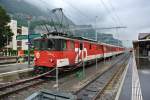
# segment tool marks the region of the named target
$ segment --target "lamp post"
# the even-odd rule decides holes
[[[84,43],[82,41],[82,56],[83,68],[83,77],[85,77],[85,70],[84,57]]]

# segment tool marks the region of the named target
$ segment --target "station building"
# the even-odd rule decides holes
[[[135,54],[137,65],[137,66],[141,65],[139,64],[144,62],[144,60],[150,60],[150,33],[139,33],[138,40],[133,41],[133,45],[135,53]]]
[[[14,50],[28,50],[28,45],[27,44],[28,40],[16,40],[16,36],[19,35],[28,35],[28,27],[22,26],[23,27],[18,27],[17,25],[17,21],[15,20],[10,20],[12,21],[8,24],[10,27],[10,28],[12,31],[14,35],[13,34],[12,40],[9,44],[9,46],[6,46],[13,49]]]

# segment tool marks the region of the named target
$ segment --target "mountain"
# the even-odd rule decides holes
[[[18,24],[18,26],[26,26],[28,25],[27,18],[30,16],[32,16],[32,20],[31,23],[38,22],[36,21],[43,23],[44,25],[43,21],[51,21],[50,17],[52,13],[49,13],[45,11],[43,11],[39,8],[29,3],[24,0],[0,0],[0,6],[2,6],[8,13],[11,17],[13,19],[17,20]],[[64,15],[64,24],[69,25],[67,24],[71,25],[74,25],[74,23],[68,18]],[[54,20],[59,20],[55,18]],[[59,19],[61,19],[60,16]]]
[[[23,0],[0,0],[0,4],[5,8],[7,12],[12,14],[21,13],[33,16],[41,16],[41,15],[45,16],[47,14],[43,12],[38,8],[28,3]]]

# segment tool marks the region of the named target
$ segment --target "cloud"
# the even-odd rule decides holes
[[[116,29],[112,30],[104,30],[106,31],[100,30],[101,31],[111,33],[116,34],[114,33],[119,33],[119,38],[125,40],[133,40],[137,39],[138,33],[141,32],[149,32],[150,30],[149,25],[150,27],[150,21],[149,14],[150,16],[149,10],[150,12],[150,5],[149,7],[150,1],[148,0],[25,0],[28,2],[41,8],[42,9],[50,8],[51,9],[58,7],[64,8],[63,9],[65,14],[72,20],[77,24],[90,24],[95,25],[95,20],[96,16],[98,16],[97,21],[97,27],[102,27],[121,26],[125,26],[129,28],[123,29],[118,29],[118,32],[116,32]],[[45,3],[42,2],[44,1]]]

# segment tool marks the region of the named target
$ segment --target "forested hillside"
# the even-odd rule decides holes
[[[45,11],[43,11],[39,8],[31,4],[30,4],[24,0],[0,0],[0,5],[5,9],[12,19],[16,19],[18,22],[18,26],[27,26],[27,18],[30,16],[32,16],[32,23],[36,22],[37,21],[39,22],[40,20],[42,24],[43,20],[46,21],[51,21],[50,17],[49,17],[50,15],[51,14]],[[68,23],[66,24],[74,25],[74,23],[65,16],[63,17],[65,17],[64,20],[64,24]]]

